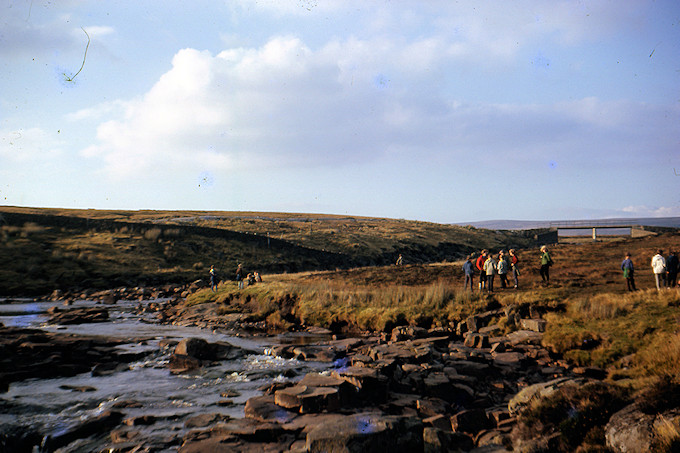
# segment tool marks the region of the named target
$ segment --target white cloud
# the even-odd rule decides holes
[[[680,217],[680,205],[676,206],[666,207],[639,205],[627,206],[621,210],[629,216],[650,217]]]
[[[610,102],[589,98],[551,105],[479,104],[464,103],[442,97],[438,79],[431,72],[443,71],[447,60],[434,58],[439,42],[425,39],[402,47],[384,40],[362,41],[355,38],[332,42],[315,52],[296,37],[277,37],[258,48],[233,48],[216,54],[185,48],[174,56],[172,66],[144,96],[127,102],[116,101],[71,114],[70,119],[92,118],[123,108],[123,116],[99,124],[96,143],[83,152],[86,156],[103,156],[109,173],[118,177],[180,169],[202,170],[208,161],[213,168],[227,170],[251,165],[266,166],[320,166],[377,159],[389,150],[452,157],[488,149],[505,152],[521,151],[523,158],[531,160],[551,149],[576,162],[593,162],[593,153],[619,145],[616,156],[605,153],[599,158],[610,160],[629,156],[631,160],[647,158],[640,152],[657,133],[670,127],[680,113],[624,101]],[[408,63],[416,52],[429,70],[417,72]],[[652,155],[670,155],[673,137],[652,151]]]

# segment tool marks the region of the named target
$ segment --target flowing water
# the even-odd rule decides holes
[[[266,354],[267,349],[273,344],[283,342],[276,338],[245,337],[216,332],[204,329],[156,324],[154,316],[133,314],[133,310],[140,302],[120,302],[109,306],[110,322],[63,326],[45,325],[48,308],[58,304],[49,302],[13,301],[13,303],[0,303],[0,322],[7,326],[38,328],[56,332],[113,337],[131,340],[120,348],[132,352],[150,352],[142,361],[132,363],[112,375],[94,377],[89,373],[67,378],[33,379],[11,383],[8,393],[0,394],[0,425],[24,427],[34,432],[57,434],[123,402],[134,402],[123,409],[126,417],[152,415],[157,421],[149,426],[133,426],[138,435],[133,440],[135,445],[150,441],[167,445],[168,439],[181,439],[188,429],[184,427],[185,420],[194,415],[218,413],[237,418],[243,417],[245,402],[251,397],[262,393],[257,389],[273,381],[282,380],[284,373],[301,376],[310,371],[320,371],[329,368],[329,364],[284,359]],[[250,351],[241,359],[220,362],[215,366],[205,367],[192,374],[172,375],[167,366],[171,350],[162,350],[158,343],[162,340],[179,340],[190,337],[202,338],[210,342],[224,341]],[[111,444],[108,431],[99,438],[80,441],[59,450],[65,452],[103,451]],[[73,306],[93,306],[93,301],[77,301]],[[179,444],[167,447],[162,451],[177,451]]]

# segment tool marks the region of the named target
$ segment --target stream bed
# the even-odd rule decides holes
[[[53,332],[84,335],[98,335],[131,341],[120,346],[126,352],[146,352],[144,359],[123,366],[116,373],[95,377],[90,373],[50,379],[31,379],[12,383],[6,393],[0,393],[0,426],[9,426],[53,436],[111,409],[122,410],[127,420],[151,415],[153,424],[135,426],[134,445],[160,445],[164,447],[152,451],[178,451],[182,437],[190,428],[184,426],[187,420],[197,415],[217,413],[234,418],[242,418],[247,399],[261,394],[260,387],[291,376],[302,376],[308,372],[328,370],[333,364],[279,358],[266,353],[272,345],[293,341],[290,337],[248,337],[196,328],[159,324],[151,314],[134,314],[140,302],[120,301],[113,305],[104,305],[109,311],[109,322],[63,326],[45,324],[48,318],[47,310],[58,302],[0,301],[0,322],[6,326],[42,329]],[[160,343],[192,337],[201,338],[209,342],[226,342],[249,351],[241,359],[219,362],[189,374],[172,374],[166,365],[174,348],[162,348]],[[111,432],[104,432],[98,437],[79,440],[57,450],[63,452],[109,451],[111,444]],[[72,307],[94,306],[93,301],[76,301]]]

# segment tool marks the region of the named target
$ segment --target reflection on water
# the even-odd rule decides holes
[[[184,423],[187,417],[207,413],[219,413],[239,418],[244,416],[244,404],[250,397],[259,395],[261,386],[283,379],[283,374],[292,371],[297,375],[328,368],[329,364],[306,362],[265,355],[263,351],[271,347],[271,340],[263,338],[246,338],[194,328],[155,324],[151,315],[136,316],[131,309],[137,306],[136,302],[109,306],[110,322],[103,323],[61,326],[44,326],[48,310],[55,303],[33,303],[0,305],[0,322],[8,326],[32,327],[60,333],[112,336],[131,340],[122,349],[135,352],[146,351],[151,353],[142,360],[131,364],[123,371],[108,375],[94,377],[89,373],[67,378],[33,379],[12,383],[8,392],[0,395],[0,425],[27,427],[41,433],[55,433],[121,404],[126,417],[153,415],[157,421],[150,426],[135,427],[145,439],[181,438],[185,432]],[[178,340],[188,337],[199,337],[211,342],[225,341],[252,352],[240,359],[220,362],[187,375],[172,375],[167,367],[170,351],[160,349],[160,340]],[[68,451],[102,451],[108,439],[90,440],[82,450],[63,450]],[[83,301],[77,305],[92,305],[95,303]],[[90,391],[76,391],[72,389],[86,389]],[[225,398],[221,394],[237,396]]]

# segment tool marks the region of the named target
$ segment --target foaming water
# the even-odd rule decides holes
[[[0,394],[0,425],[23,427],[44,434],[56,434],[109,409],[121,407],[126,417],[154,416],[155,421],[152,425],[132,427],[138,432],[135,442],[174,439],[181,439],[187,430],[184,426],[186,419],[199,414],[217,413],[236,418],[244,417],[244,403],[251,397],[261,394],[259,388],[274,381],[283,380],[283,375],[302,375],[312,370],[321,371],[330,365],[313,362],[305,362],[268,355],[273,339],[240,337],[198,328],[156,324],[152,315],[134,315],[132,310],[139,302],[119,304],[109,305],[110,322],[63,326],[46,326],[47,311],[55,303],[33,303],[0,305],[0,322],[8,326],[34,327],[54,332],[89,335],[100,335],[131,340],[120,348],[128,352],[148,352],[143,360],[122,366],[120,371],[107,375],[95,377],[88,373],[66,378],[34,379],[11,383],[8,393]],[[161,340],[179,340],[190,337],[202,338],[210,342],[227,342],[247,350],[241,359],[217,362],[193,373],[178,375],[172,374],[167,366],[172,348],[163,350],[159,344]],[[100,451],[110,445],[110,437],[105,436],[80,442],[59,451]],[[74,305],[92,306],[93,302],[81,301]],[[168,447],[171,452],[176,447]]]

